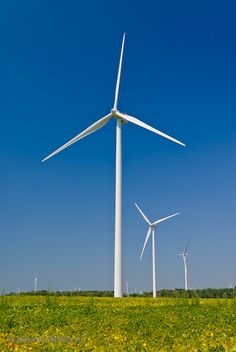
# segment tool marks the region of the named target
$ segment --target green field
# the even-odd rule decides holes
[[[0,331],[0,351],[120,351],[169,351],[236,351],[236,304],[235,299],[213,299],[159,298],[155,299],[147,298],[129,298],[117,299],[111,298],[32,296],[1,296],[0,301],[0,312],[1,316]]]

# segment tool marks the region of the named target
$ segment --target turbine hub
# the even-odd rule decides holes
[[[115,117],[117,112],[117,109],[113,108],[111,110],[112,115]]]
[[[128,123],[127,122],[127,121],[123,119],[119,116],[118,117],[117,112],[119,112],[117,109],[113,108],[112,107],[111,112],[112,116],[116,119],[121,119],[121,123],[124,124]]]

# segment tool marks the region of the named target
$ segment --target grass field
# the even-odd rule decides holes
[[[107,298],[35,296],[16,296],[10,297],[2,296],[0,300],[0,312],[1,316],[0,331],[0,351],[107,351],[169,351],[236,351],[236,304],[235,299],[203,299],[159,298],[155,299],[147,298],[125,298],[121,299]]]

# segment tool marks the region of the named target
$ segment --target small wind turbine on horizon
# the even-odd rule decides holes
[[[129,296],[129,283],[130,282],[126,281],[126,295]]]
[[[116,175],[115,198],[115,233],[114,266],[114,297],[122,297],[122,146],[121,139],[122,125],[128,122],[139,126],[155,133],[185,147],[185,144],[154,128],[132,116],[120,112],[117,108],[121,73],[125,38],[125,33],[123,37],[120,58],[115,93],[113,109],[108,114],[97,121],[59,148],[41,161],[45,161],[81,139],[96,131],[101,128],[113,118],[116,120]]]
[[[158,224],[164,221],[177,215],[179,215],[179,213],[176,213],[171,215],[164,218],[162,218],[152,223],[151,223],[147,217],[135,202],[135,205],[146,223],[149,225],[147,233],[143,247],[140,258],[140,262],[142,259],[142,257],[148,240],[152,232],[152,264],[153,284],[153,298],[156,298],[156,290],[157,292],[156,283],[156,271],[155,252],[155,229],[157,228]]]
[[[37,273],[35,274],[34,283],[34,292],[37,292],[37,284],[38,282]]]
[[[184,267],[184,272],[185,286],[185,290],[188,290],[188,278],[187,261],[187,257],[189,254],[188,255],[187,250],[190,240],[190,238],[189,238],[184,250],[183,253],[179,254],[176,254],[183,257]]]

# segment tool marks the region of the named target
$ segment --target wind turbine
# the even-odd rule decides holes
[[[97,121],[59,148],[42,160],[45,161],[69,146],[76,142],[101,128],[113,118],[116,120],[116,175],[115,198],[115,243],[114,266],[114,297],[122,297],[122,148],[121,141],[122,125],[128,122],[130,122],[153,132],[185,147],[185,144],[154,128],[132,116],[120,112],[117,107],[121,73],[125,38],[125,33],[123,36],[118,71],[113,108],[111,110],[108,114]]]
[[[129,283],[130,282],[126,281],[126,295],[128,298],[129,294]]]
[[[187,250],[190,240],[190,238],[189,238],[184,250],[183,253],[177,255],[179,255],[183,257],[184,266],[184,270],[185,284],[185,290],[188,290],[188,277],[187,262],[187,257],[188,255]]]
[[[37,284],[38,282],[37,273],[35,274],[34,285],[34,292],[37,292]]]
[[[151,223],[147,217],[139,207],[135,202],[135,205],[146,223],[149,225],[147,233],[143,247],[140,258],[141,261],[146,245],[148,240],[152,232],[152,264],[153,284],[153,296],[155,299],[156,295],[156,272],[155,253],[155,228],[157,228],[158,224],[166,220],[179,214],[180,213],[176,213],[164,218],[158,220],[152,223]]]

